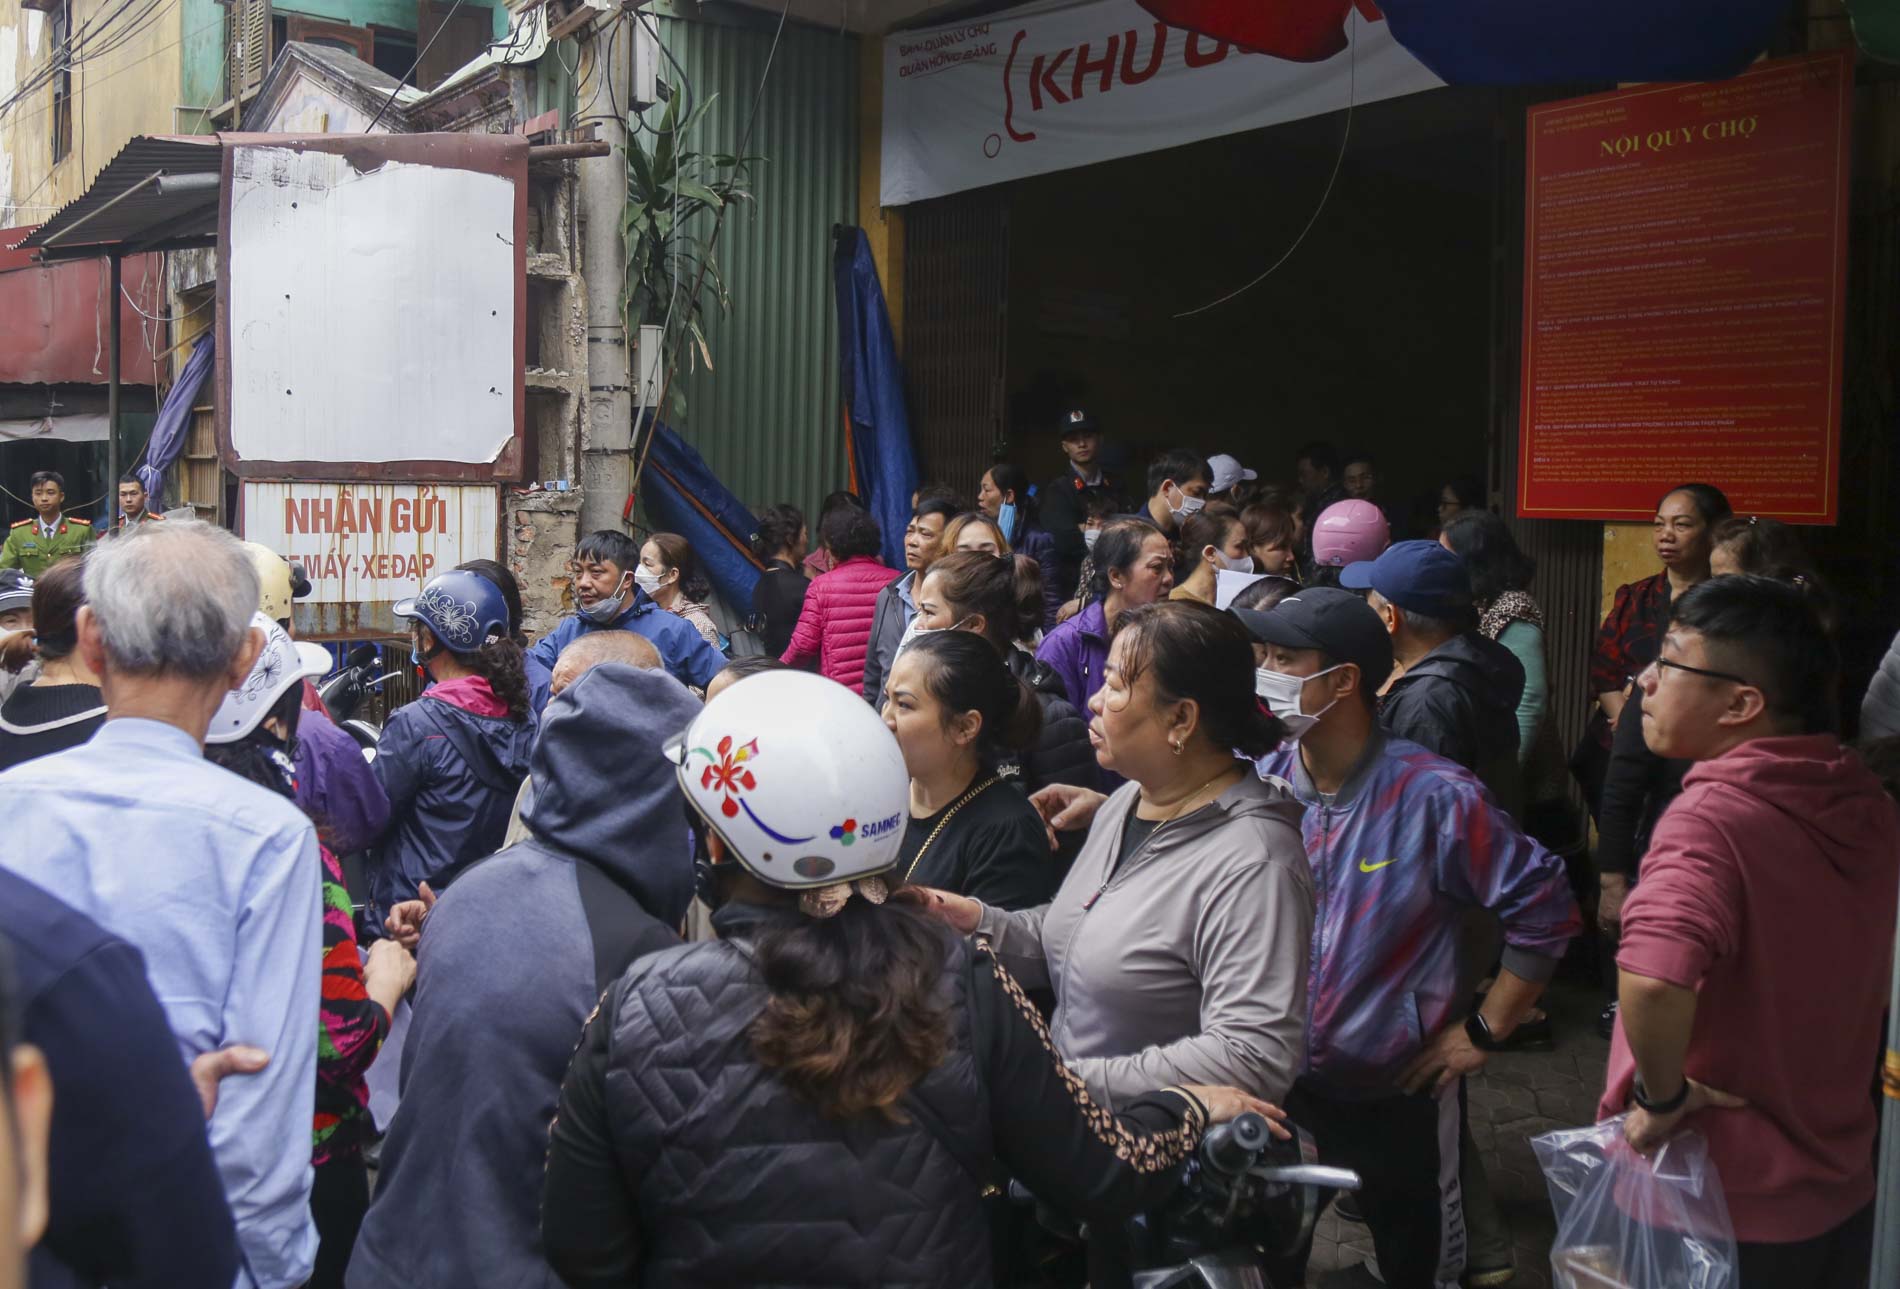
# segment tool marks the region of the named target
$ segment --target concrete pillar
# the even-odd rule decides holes
[[[582,275],[586,286],[588,411],[583,433],[581,473],[581,531],[619,527],[631,477],[630,451],[634,416],[629,336],[624,332],[621,302],[625,277],[625,250],[621,229],[627,190],[624,157],[629,138],[624,122],[607,109],[608,96],[602,92],[597,106],[582,110],[598,114],[599,137],[613,147],[613,161],[602,159],[578,167]],[[610,78],[622,110],[627,110],[633,44],[632,20],[622,13],[619,39],[609,40],[610,26],[602,25],[593,33],[593,56],[603,60],[600,76]]]

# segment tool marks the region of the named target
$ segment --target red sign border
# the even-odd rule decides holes
[[[1839,49],[1764,61],[1724,83],[1733,83],[1828,61],[1836,63],[1838,100],[1835,136],[1835,188],[1834,268],[1829,351],[1835,377],[1830,383],[1826,435],[1825,497],[1822,511],[1779,511],[1773,516],[1790,522],[1823,525],[1838,524],[1840,420],[1843,394],[1842,345],[1844,331],[1851,189],[1851,139],[1853,118],[1854,68],[1850,49]],[[1671,82],[1536,105],[1526,111],[1525,212],[1522,329],[1519,359],[1518,475],[1515,503],[1516,517],[1528,519],[1570,519],[1605,522],[1644,522],[1654,517],[1649,510],[1617,510],[1609,508],[1539,508],[1527,505],[1532,457],[1530,417],[1534,308],[1535,198],[1537,121],[1543,115],[1589,103],[1603,103],[1678,91],[1698,82]]]

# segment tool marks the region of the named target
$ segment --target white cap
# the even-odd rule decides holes
[[[1208,458],[1208,465],[1212,476],[1209,491],[1216,494],[1226,492],[1239,482],[1255,480],[1259,477],[1254,470],[1244,469],[1236,458],[1227,454],[1217,454]]]
[[[305,678],[324,675],[330,668],[330,654],[319,645],[292,640],[278,623],[261,611],[254,615],[251,625],[265,634],[265,643],[244,683],[226,694],[208,729],[205,742],[222,744],[240,741],[253,731],[291,685],[301,683]]]

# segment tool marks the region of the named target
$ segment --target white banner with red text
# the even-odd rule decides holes
[[[982,21],[898,33],[885,37],[880,203],[895,205],[1295,120],[1438,87],[1443,83],[1394,40],[1370,0],[1339,4],[1339,29],[1313,33],[1301,60],[1254,53],[1159,23],[1134,0],[1052,0],[995,14]],[[1260,0],[1297,7],[1307,0]]]
[[[303,566],[314,590],[307,602],[317,605],[383,605],[417,593],[425,580],[472,558],[495,558],[498,544],[499,491],[494,485],[245,481],[242,485],[241,527],[244,536]]]

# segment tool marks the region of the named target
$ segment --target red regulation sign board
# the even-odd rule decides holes
[[[1726,82],[1645,86],[1535,107],[1528,113],[1525,288],[1518,508],[1522,517],[1633,520],[1651,518],[1658,496],[1675,482],[1706,481],[1725,489],[1736,510],[1806,523],[1834,523],[1837,515],[1852,68],[1847,50],[1762,63]]]

